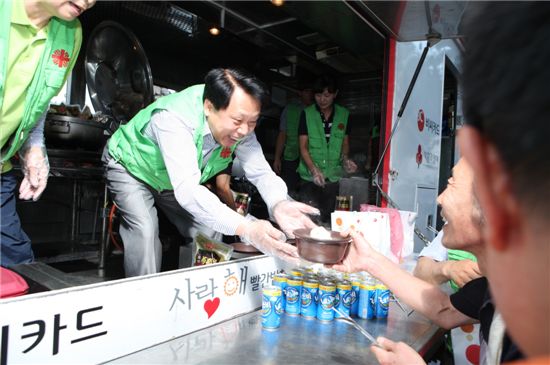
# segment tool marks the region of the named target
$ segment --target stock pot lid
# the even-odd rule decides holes
[[[91,35],[87,46],[85,62],[86,81],[93,106],[96,110],[113,117],[120,123],[130,120],[135,114],[153,101],[153,81],[150,66],[142,46],[136,36],[127,28],[118,23],[111,21],[104,21],[95,28]]]

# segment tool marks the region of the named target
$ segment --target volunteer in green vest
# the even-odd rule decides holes
[[[323,222],[327,222],[330,218],[330,214],[334,209],[335,199],[339,189],[339,181],[344,172],[351,173],[356,171],[357,167],[355,163],[348,158],[349,148],[348,128],[349,110],[333,102],[338,95],[337,80],[325,74],[316,80],[313,87],[315,102],[316,103],[304,109],[301,115],[298,131],[299,136],[300,160],[298,171],[301,178],[300,191],[300,200],[309,202],[313,205],[320,208]]]
[[[273,170],[286,182],[290,195],[296,194],[300,178],[297,172],[300,154],[299,151],[298,130],[300,115],[303,109],[313,103],[313,93],[311,88],[302,84],[300,90],[298,91],[299,103],[289,103],[283,110],[280,117],[279,133],[276,141],[274,162],[273,163]]]
[[[295,229],[315,226],[306,214],[318,214],[317,209],[288,199],[286,185],[271,169],[253,132],[266,94],[264,83],[242,70],[217,68],[212,70],[206,75],[204,84],[189,87],[180,92],[162,97],[141,111],[125,125],[121,126],[109,141],[103,156],[108,187],[121,215],[120,233],[124,244],[124,264],[126,277],[159,272],[162,253],[158,229],[157,207],[162,210],[183,236],[192,237],[193,230],[210,230],[229,235],[240,235],[243,241],[253,245],[265,253],[297,263],[297,249],[285,242],[285,235],[266,220],[257,220],[252,217],[245,218],[224,204],[202,184],[227,167],[234,155],[239,160],[248,180],[255,185],[266,204],[271,216],[289,237]]]
[[[95,0],[60,1],[56,0],[1,0],[0,5],[0,155],[1,181],[0,208],[1,218],[0,265],[5,267],[32,262],[34,258],[29,238],[22,229],[16,209],[15,191],[17,180],[9,160],[18,153],[24,176],[19,189],[19,199],[37,201],[46,186],[49,170],[49,166],[44,143],[44,120],[51,98],[58,94],[76,61],[81,43],[81,26],[76,17],[95,4]]]

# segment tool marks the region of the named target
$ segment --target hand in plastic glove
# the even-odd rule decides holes
[[[25,200],[31,199],[34,201],[38,200],[40,196],[46,187],[49,171],[49,164],[45,148],[41,147],[30,147],[29,149],[20,153],[20,155],[24,177],[19,190],[20,193],[19,198]]]
[[[294,230],[302,228],[313,228],[317,226],[306,214],[319,215],[320,211],[316,208],[300,202],[289,200],[283,200],[274,205],[272,212],[272,216],[283,231],[290,238],[294,238]]]
[[[299,263],[297,248],[285,242],[286,238],[283,233],[275,228],[266,220],[256,220],[254,221],[248,221],[243,228],[243,233],[240,234],[241,239],[246,243],[250,244],[257,248],[265,254],[277,257],[295,264]]]
[[[315,167],[311,172],[313,179],[313,183],[318,186],[323,187],[325,186],[325,178],[321,170]]]
[[[355,162],[348,158],[344,158],[343,161],[343,167],[346,173],[354,173],[356,170],[357,172],[357,166],[355,163]]]

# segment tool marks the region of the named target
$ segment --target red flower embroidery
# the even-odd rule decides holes
[[[70,60],[69,54],[64,50],[63,49],[59,50],[58,48],[52,55],[52,57],[54,64],[61,68],[63,67],[67,67],[68,64]]]
[[[228,158],[231,156],[231,149],[229,147],[225,147],[221,150],[220,155],[223,159]]]
[[[338,125],[338,129],[340,130],[344,130],[345,127],[343,123],[341,123]]]

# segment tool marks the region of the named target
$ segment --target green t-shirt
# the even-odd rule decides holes
[[[27,92],[44,51],[48,32],[48,26],[38,29],[29,19],[25,10],[24,1],[13,1],[12,6],[9,42],[8,63],[7,63],[3,102],[0,106],[0,148],[4,147],[10,137],[18,129],[23,114]],[[78,57],[70,57],[68,69],[72,69]],[[75,44],[81,44],[80,32],[75,34]],[[5,163],[1,172],[8,171],[11,167],[11,163]]]

